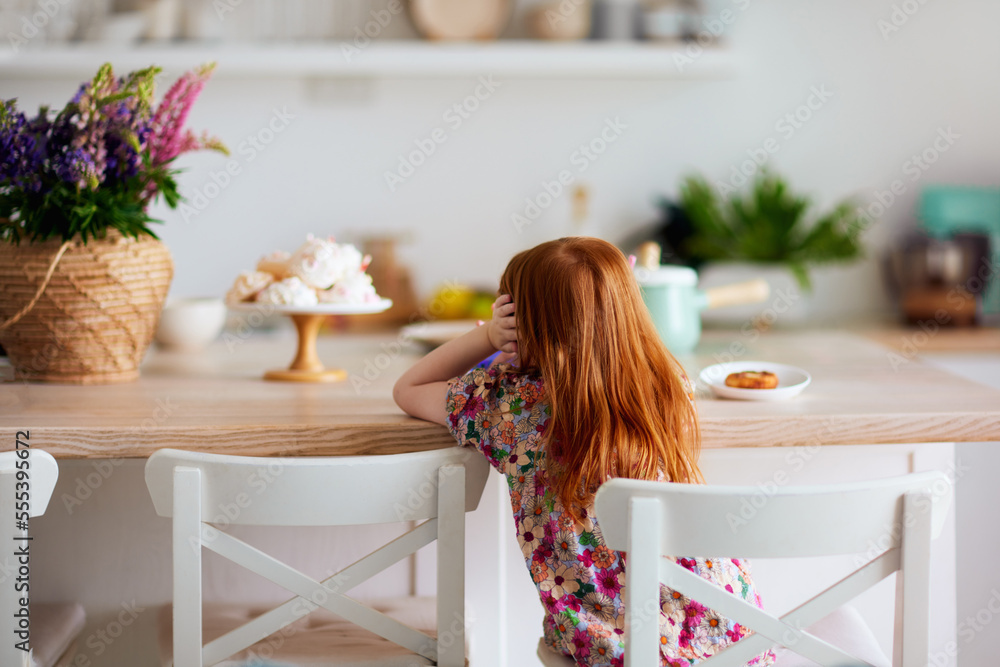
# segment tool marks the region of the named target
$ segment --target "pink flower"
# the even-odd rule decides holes
[[[152,122],[152,134],[150,140],[151,158],[154,165],[160,165],[170,161],[182,153],[197,149],[214,147],[218,142],[205,136],[199,140],[192,132],[182,130],[191,108],[215,68],[216,64],[212,63],[187,72],[171,86],[154,114]]]
[[[550,521],[545,525],[544,529],[544,533],[547,540],[551,542],[554,541],[557,530],[557,525],[555,521],[550,519]]]
[[[486,407],[483,400],[480,396],[471,396],[463,407],[462,412],[463,415],[474,416]]]
[[[591,582],[592,578],[592,571],[585,563],[579,562],[572,566],[573,570],[573,577],[578,580],[582,584],[586,584]]]
[[[551,614],[557,613],[560,611],[558,602],[551,592],[544,591],[540,593],[541,601],[547,612]]]
[[[616,597],[622,586],[622,582],[619,581],[619,576],[622,571],[620,567],[599,570],[596,576],[596,586],[598,590],[610,597]]]
[[[572,642],[575,648],[575,653],[589,653],[589,647],[591,639],[587,632],[577,627],[574,630],[574,634]]]
[[[685,614],[685,619],[683,623],[684,629],[687,630],[696,626],[701,623],[701,621],[707,610],[705,606],[693,600],[686,605],[684,610]]]

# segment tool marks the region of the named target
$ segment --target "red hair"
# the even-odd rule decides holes
[[[551,410],[544,448],[548,483],[572,518],[580,519],[600,484],[611,477],[657,480],[663,473],[668,481],[703,482],[696,463],[700,444],[697,415],[680,374],[680,366],[663,345],[644,304],[628,261],[619,249],[597,238],[570,237],[544,243],[513,257],[501,278],[500,291],[513,296],[518,335],[519,372],[539,374],[544,381],[545,399]]]

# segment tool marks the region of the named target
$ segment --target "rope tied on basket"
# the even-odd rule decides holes
[[[63,255],[71,244],[71,241],[65,241],[60,247],[53,260],[52,260],[41,284],[33,297],[25,306],[6,321],[0,324],[0,332],[14,324],[31,311],[41,297],[44,291],[48,285],[57,266]]]

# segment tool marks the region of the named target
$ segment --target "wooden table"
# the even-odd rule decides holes
[[[30,429],[32,440],[58,458],[143,458],[165,446],[244,455],[320,455],[387,454],[451,446],[455,443],[445,428],[405,416],[391,400],[391,385],[419,353],[414,344],[402,346],[396,336],[340,336],[320,341],[320,357],[349,371],[348,382],[317,385],[263,381],[264,370],[281,365],[293,353],[294,341],[287,332],[221,340],[199,355],[152,351],[143,365],[141,380],[128,384],[87,387],[0,383],[0,450],[13,448],[15,430]],[[718,400],[700,391],[698,404],[705,448],[889,443],[1000,441],[1000,393],[912,360],[852,334],[838,332],[770,333],[759,336],[707,331],[696,355],[681,359],[693,379],[700,368],[719,361],[760,359],[797,365],[811,372],[814,383],[795,400],[773,403]]]
[[[169,523],[153,515],[142,478],[142,458],[166,446],[232,454],[263,455],[387,454],[455,445],[445,428],[405,416],[391,401],[391,386],[421,351],[394,336],[341,335],[320,341],[320,357],[349,371],[347,383],[313,385],[262,381],[264,370],[285,365],[295,349],[291,331],[226,338],[201,354],[151,352],[135,384],[79,387],[72,386],[0,384],[0,449],[13,448],[15,431],[30,429],[32,444],[60,458],[61,479],[46,516],[31,527],[36,537],[32,586],[41,600],[70,598],[83,601],[89,613],[87,637],[113,621],[123,600],[151,609],[169,600]],[[813,375],[813,384],[796,399],[779,403],[722,401],[702,392],[698,400],[704,443],[701,465],[709,482],[767,486],[776,483],[808,484],[885,476],[935,468],[956,477],[952,441],[1000,441],[1000,392],[921,364],[854,334],[839,332],[773,332],[762,335],[709,331],[694,356],[680,359],[693,379],[702,367],[731,359],[782,362],[803,367]],[[475,614],[475,663],[532,665],[541,612],[511,532],[506,483],[493,474],[478,510],[467,520],[472,573],[490,572],[469,580],[467,592]],[[953,519],[948,534],[935,543],[933,649],[955,639],[955,539]],[[98,660],[95,650],[87,654],[95,665],[113,667],[156,661],[153,614],[146,614]],[[790,570],[784,562],[770,570],[755,562],[758,581],[797,589],[800,583],[819,584],[815,573]],[[355,539],[309,544],[298,534],[288,548],[328,559],[332,545],[351,545]],[[432,589],[433,573],[429,560],[415,562],[411,584],[419,594]],[[884,589],[880,604],[861,609],[868,620],[882,621],[881,637],[891,632],[891,611],[886,614]],[[780,602],[783,593],[772,585],[767,599]],[[240,586],[223,577],[219,587],[234,591]],[[75,556],[70,563],[60,554],[71,548]],[[345,565],[355,556],[341,553]]]

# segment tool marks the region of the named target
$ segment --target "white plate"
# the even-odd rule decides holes
[[[463,335],[477,326],[477,320],[466,319],[464,320],[446,320],[411,324],[402,328],[401,332],[404,336],[430,348],[434,348]]]
[[[273,313],[291,315],[295,314],[342,315],[380,313],[392,307],[392,299],[381,299],[380,301],[360,304],[344,304],[332,303],[309,306],[276,305],[272,304],[251,302],[233,303],[226,303],[231,310],[260,312],[266,315]]]
[[[782,364],[758,361],[742,361],[718,364],[707,367],[700,372],[699,378],[717,397],[744,400],[771,401],[786,400],[798,395],[811,383],[811,377],[809,373],[798,367]],[[778,376],[779,383],[776,389],[748,389],[725,386],[725,379],[730,374],[745,371],[768,371]]]

